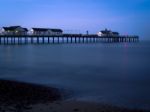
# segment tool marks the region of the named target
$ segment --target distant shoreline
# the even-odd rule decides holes
[[[76,112],[83,112],[81,111],[88,112],[132,112],[147,112],[149,111],[139,110],[131,110],[124,108],[117,107],[103,104],[89,102],[75,101],[77,100],[71,101],[63,101],[61,92],[57,89],[56,88],[48,87],[43,86],[34,84],[18,82],[17,81],[1,80],[0,81],[0,112],[2,111],[9,112],[13,111],[26,112],[24,111],[28,110],[28,112],[40,112],[42,109],[42,112],[71,112],[69,111]]]

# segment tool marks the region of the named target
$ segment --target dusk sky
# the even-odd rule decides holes
[[[122,34],[134,34],[138,35],[143,39],[150,39],[150,0],[0,0],[0,26],[21,25],[28,28],[35,27],[61,28],[69,32],[74,32],[85,33],[87,29],[88,31],[89,29],[89,33],[96,33],[101,30],[106,28],[114,30],[119,32]]]

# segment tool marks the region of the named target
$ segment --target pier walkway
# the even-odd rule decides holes
[[[89,34],[91,35],[74,34],[64,34],[60,35],[0,35],[0,45],[23,44],[53,44],[58,43],[56,44],[63,43],[90,43],[107,42],[117,42],[115,43],[122,42],[137,42],[139,41],[139,37],[137,36],[101,36],[95,35]]]

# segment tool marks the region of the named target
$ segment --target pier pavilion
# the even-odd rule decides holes
[[[31,34],[34,35],[62,35],[63,34],[63,30],[59,29],[55,29],[45,28],[32,28],[31,30]]]
[[[11,26],[9,27],[3,27],[1,30],[1,34],[6,35],[27,35],[28,31],[28,29],[26,28],[24,28],[20,26]]]

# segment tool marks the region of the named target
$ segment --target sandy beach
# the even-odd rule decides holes
[[[105,104],[102,104],[90,102],[76,101],[59,101],[55,102],[46,104],[39,104],[31,106],[32,108],[28,110],[24,111],[25,112],[147,112],[149,111],[139,110],[132,110],[124,108],[121,108]]]
[[[61,95],[58,89],[49,87],[47,87],[40,85],[26,83],[15,81],[4,80],[0,80],[0,111],[4,112],[15,111],[20,112],[29,108],[30,108],[29,106],[34,104],[44,103],[42,104],[52,102],[57,100],[61,100]]]
[[[91,102],[86,102],[73,100],[69,101],[65,100],[62,100],[62,96],[61,91],[55,88],[47,87],[39,85],[23,83],[21,82],[12,81],[4,80],[0,80],[0,112],[147,112],[149,111],[139,110],[132,110],[124,108],[112,106],[111,105],[95,103]]]

